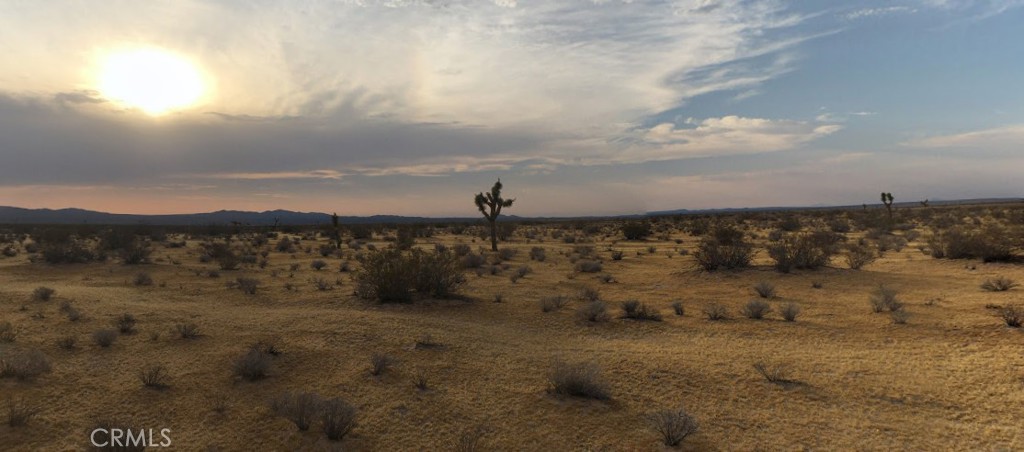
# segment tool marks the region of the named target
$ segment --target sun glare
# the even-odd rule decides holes
[[[186,59],[164,50],[147,48],[116,52],[108,55],[103,61],[99,70],[98,89],[103,97],[131,108],[136,108],[150,115],[157,116],[168,112],[185,108],[198,102],[204,93],[203,78],[198,69]]]

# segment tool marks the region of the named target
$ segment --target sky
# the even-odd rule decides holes
[[[862,204],[877,202],[878,192],[892,192],[898,201],[1024,196],[1024,0],[787,1],[781,0],[338,0],[140,1],[0,0],[0,204],[33,208],[74,207],[120,213],[191,213],[225,209],[336,212],[347,215],[475,216],[472,197],[501,178],[507,196],[518,200],[506,213],[527,216],[611,215],[675,209]],[[186,102],[156,114],[139,98]],[[164,57],[178,65],[150,63]]]

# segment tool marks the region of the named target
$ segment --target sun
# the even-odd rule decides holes
[[[144,48],[113,52],[107,55],[100,64],[97,89],[104,98],[120,103],[128,107],[138,109],[152,116],[157,116],[194,105],[201,99],[205,91],[203,77],[198,68],[186,59],[168,51],[154,48]]]

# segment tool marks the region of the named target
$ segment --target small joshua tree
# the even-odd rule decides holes
[[[341,249],[341,236],[339,228],[339,218],[337,214],[333,212],[331,219],[333,228],[332,233],[332,239],[334,242],[336,249]]]
[[[503,207],[511,207],[515,199],[504,200],[501,196],[502,185],[499,178],[489,193],[478,193],[475,198],[474,202],[487,221],[489,221],[492,251],[498,251],[497,242],[497,228],[496,221]]]
[[[892,206],[894,199],[892,193],[886,192],[881,192],[881,200],[885,207],[887,211],[890,227],[893,223],[893,213]]]

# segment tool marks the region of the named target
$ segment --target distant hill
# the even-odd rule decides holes
[[[65,209],[29,209],[14,207],[0,207],[0,224],[88,224],[127,225],[142,224],[176,226],[186,225],[230,224],[235,222],[247,225],[304,225],[327,224],[331,223],[331,215],[326,213],[279,210],[259,212],[222,210],[210,213],[154,215],[116,214],[71,208]],[[466,222],[479,220],[475,218],[436,218],[385,215],[363,216],[339,216],[339,222],[345,224],[398,223],[450,222]]]
[[[326,213],[279,210],[259,212],[223,210],[206,213],[158,215],[116,214],[74,208],[58,209],[33,209],[0,206],[0,224],[84,224],[129,225],[140,224],[174,226],[195,225],[223,225],[235,223],[258,226],[278,225],[306,225],[327,224],[331,223],[331,215]],[[843,209],[861,209],[862,205],[840,206],[806,206],[708,209],[694,210],[683,209],[649,212],[639,215],[580,217],[520,217],[511,215],[500,217],[507,221],[538,220],[575,220],[636,219],[659,216],[751,212]],[[481,217],[449,217],[443,218],[387,215],[367,216],[338,216],[341,224],[394,224],[474,222],[482,221]],[[984,199],[946,200],[929,201],[931,206],[938,206],[1024,202],[1022,198],[986,198]],[[896,207],[919,207],[919,202],[896,203]],[[881,204],[867,204],[873,208],[880,208]]]

